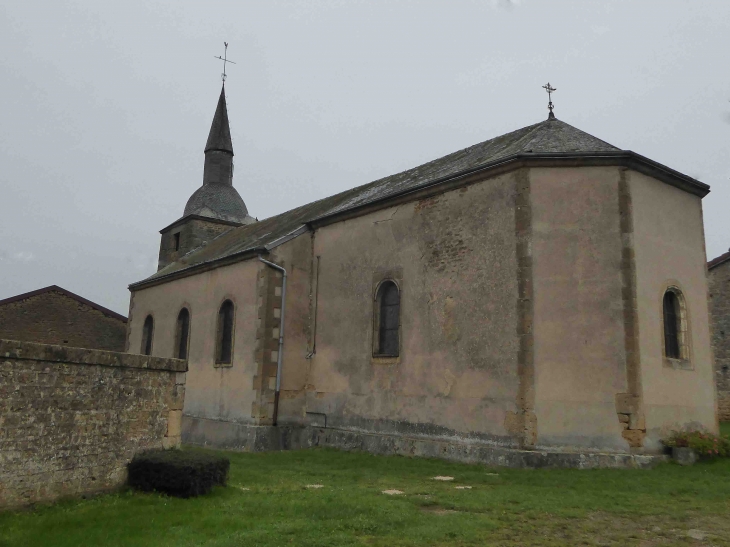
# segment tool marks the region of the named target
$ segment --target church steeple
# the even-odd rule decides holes
[[[183,217],[194,215],[241,224],[246,224],[255,220],[249,216],[245,203],[233,186],[233,150],[226,102],[225,87],[222,87],[204,151],[205,158],[204,162],[203,185],[191,196],[186,205]]]
[[[203,184],[218,183],[232,185],[233,167],[233,151],[225,95],[225,86],[223,85],[205,148],[205,158]]]
[[[245,203],[233,185],[233,151],[224,86],[221,91],[204,151],[205,158],[202,186],[192,194],[187,203],[182,217],[161,231],[162,236],[159,259],[159,269],[179,259],[187,253],[233,227],[256,222],[248,213]]]
[[[225,94],[225,86],[223,85],[205,148],[205,153],[212,150],[216,150],[228,152],[233,156],[233,151],[226,103]]]

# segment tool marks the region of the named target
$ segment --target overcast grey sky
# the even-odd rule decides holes
[[[549,80],[558,90],[554,96],[557,117],[621,148],[634,150],[713,186],[704,203],[707,250],[710,259],[730,247],[730,68],[730,0],[677,1],[459,0],[159,1],[3,1],[0,12],[0,299],[54,283],[126,315],[128,307],[127,285],[155,272],[160,229],[180,217],[187,199],[202,183],[203,149],[219,93],[223,40],[228,41],[232,65],[226,85],[236,163],[234,182],[253,216],[263,218],[396,172],[546,118],[546,95],[541,86]]]

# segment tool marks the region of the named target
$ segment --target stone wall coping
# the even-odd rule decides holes
[[[75,364],[96,365],[126,368],[146,369],[179,372],[187,372],[188,367],[187,361],[173,358],[166,358],[92,349],[10,340],[0,339],[0,359],[32,360]]]

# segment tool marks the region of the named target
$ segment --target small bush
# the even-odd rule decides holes
[[[661,441],[668,447],[685,447],[693,449],[700,457],[730,457],[730,438],[727,436],[717,436],[707,432],[701,431],[678,431],[673,433],[668,439]]]
[[[226,458],[213,454],[194,451],[172,449],[170,450],[151,450],[136,455],[128,465],[128,484],[133,488],[143,491],[158,491],[173,496],[185,498],[202,495],[209,493],[214,485],[220,485],[225,486],[231,462]]]

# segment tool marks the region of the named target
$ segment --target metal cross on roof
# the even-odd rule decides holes
[[[228,43],[224,42],[225,49],[224,51],[224,55],[223,57],[219,56],[214,56],[214,58],[218,59],[223,61],[223,65],[224,67],[223,72],[221,76],[222,77],[222,81],[225,82],[227,76],[226,71],[226,63],[236,64],[235,62],[228,60],[227,59],[227,53]]]
[[[548,109],[549,107],[549,119],[554,119],[554,117],[553,110],[554,106],[551,99],[551,93],[557,90],[551,86],[549,82],[545,85],[541,87],[546,90],[548,92],[549,98]]]

